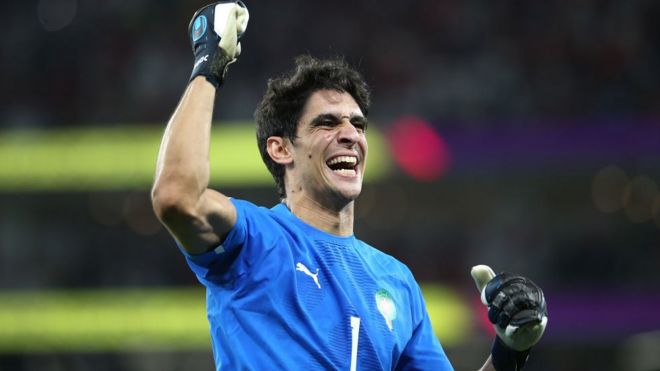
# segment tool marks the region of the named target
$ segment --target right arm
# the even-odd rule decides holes
[[[168,124],[164,134],[158,156],[156,175],[152,193],[152,202],[155,213],[170,232],[190,254],[201,254],[221,244],[236,221],[236,211],[230,200],[222,194],[208,188],[210,175],[209,154],[211,125],[216,88],[202,76],[194,78],[188,86]]]
[[[152,205],[157,216],[189,254],[202,254],[222,243],[236,222],[236,209],[227,196],[208,188],[210,175],[209,153],[212,119],[216,89],[221,85],[228,65],[236,61],[240,53],[239,39],[246,28],[249,15],[243,3],[235,0],[224,0],[206,6],[198,10],[193,17],[188,30],[195,60],[190,82],[168,124],[164,134],[158,156],[155,180],[152,190]],[[221,38],[216,28],[223,29]]]

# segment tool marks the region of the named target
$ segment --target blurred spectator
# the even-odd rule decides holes
[[[422,0],[411,3],[343,0],[327,3],[287,1],[249,3],[253,22],[245,40],[241,64],[233,70],[233,101],[225,102],[224,117],[249,118],[268,77],[287,66],[294,55],[303,53],[344,55],[364,72],[374,88],[374,116],[382,118],[413,112],[429,118],[445,119],[465,125],[489,125],[486,119],[543,117],[550,118],[619,116],[632,117],[656,115],[660,98],[660,79],[655,67],[659,62],[660,33],[655,25],[660,5],[650,0],[620,1],[480,2]],[[18,4],[4,3],[1,17],[6,31],[1,39],[3,67],[0,76],[4,86],[0,119],[2,127],[49,126],[101,124],[163,123],[188,77],[191,58],[186,32],[190,12],[204,2],[186,3],[171,1],[128,1],[43,0]]]

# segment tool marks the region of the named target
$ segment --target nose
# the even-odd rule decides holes
[[[345,117],[339,127],[338,139],[339,143],[352,145],[358,142],[360,138],[360,133],[356,127]]]

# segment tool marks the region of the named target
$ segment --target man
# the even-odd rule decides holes
[[[323,61],[301,56],[293,73],[270,81],[267,91],[256,112],[258,146],[264,161],[274,178],[283,202],[269,210],[209,189],[209,139],[216,89],[221,87],[227,68],[241,54],[239,40],[247,25],[248,11],[241,2],[226,1],[205,6],[194,15],[189,28],[195,59],[191,80],[164,133],[152,195],[154,210],[176,240],[192,270],[207,289],[207,305],[216,369],[341,370],[449,370],[453,369],[431,327],[421,292],[408,267],[353,236],[354,202],[360,193],[369,150],[366,137],[369,93],[360,75],[340,60]],[[518,370],[523,365],[529,350],[540,338],[547,318],[542,291],[523,277],[502,274],[496,277],[488,267],[474,267],[473,274],[499,335],[483,370]]]

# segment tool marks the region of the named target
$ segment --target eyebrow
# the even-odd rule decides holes
[[[339,116],[335,114],[331,113],[325,113],[317,116],[311,120],[310,125],[312,127],[323,125],[325,122],[330,121],[334,123],[339,123],[343,117],[347,116]],[[349,120],[353,125],[358,124],[363,125],[366,130],[366,126],[367,128],[368,121],[366,117],[356,114],[354,114],[348,117]]]

